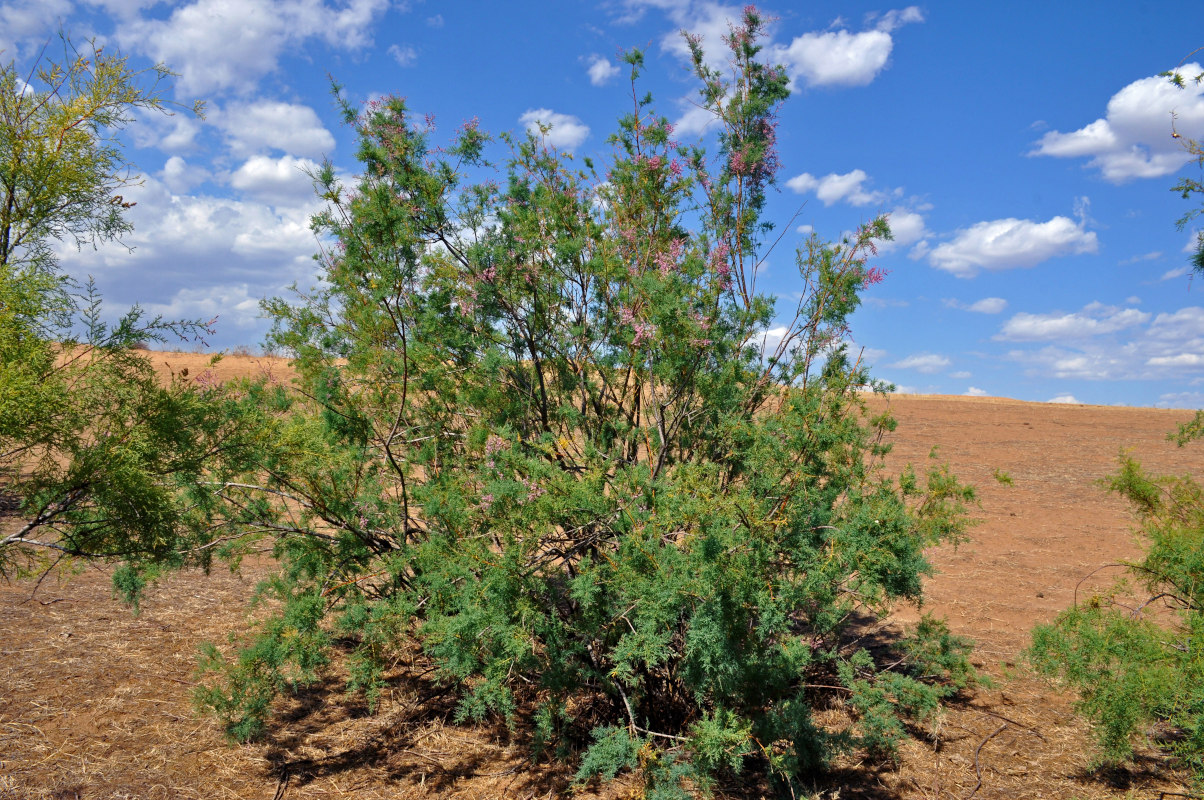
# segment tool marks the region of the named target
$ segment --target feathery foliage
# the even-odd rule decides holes
[[[99,298],[91,281],[81,287],[60,272],[52,249],[59,243],[85,244],[117,239],[131,228],[124,214],[132,204],[114,193],[137,180],[115,136],[137,111],[169,112],[161,92],[170,72],[160,65],[146,74],[129,69],[122,55],[91,46],[81,53],[64,34],[62,63],[41,58],[23,79],[12,62],[0,68],[0,510],[13,513],[0,517],[0,576],[39,573],[55,565],[79,559],[117,560],[126,564],[115,576],[116,588],[132,601],[155,569],[206,560],[219,532],[209,524],[217,497],[202,481],[219,453],[234,455],[246,415],[229,407],[233,400],[193,381],[178,380],[165,387],[134,343],[205,334],[207,324],[149,319],[136,307],[114,323],[103,322]]]
[[[724,71],[709,67],[698,41],[690,41],[703,104],[719,127],[717,156],[675,141],[672,127],[635,91],[643,56],[629,52],[634,101],[611,138],[613,157],[605,168],[554,150],[542,135],[500,138],[508,154],[500,168],[486,160],[494,141],[470,122],[443,148],[432,145],[433,127],[393,97],[345,110],[360,137],[362,175],[353,190],[339,184],[329,166],[317,177],[329,209],[313,221],[328,247],[320,256],[323,283],[298,299],[264,304],[275,321],[272,344],[295,356],[298,388],[265,392],[262,408],[274,408],[256,471],[224,489],[232,521],[272,537],[283,571],[265,590],[282,603],[282,615],[224,668],[213,659],[201,698],[242,737],[266,722],[272,693],[303,684],[319,669],[335,633],[350,645],[351,685],[374,699],[398,650],[415,640],[460,694],[459,719],[532,715],[535,751],[564,753],[585,745],[579,780],[642,767],[652,796],[670,797],[752,764],[794,783],[843,747],[889,754],[902,731],[899,715],[926,718],[948,694],[972,680],[964,644],[930,620],[891,670],[857,644],[856,629],[900,600],[920,602],[926,546],[961,537],[972,492],[941,468],[890,480],[878,467],[893,420],[869,414],[858,390],[876,385],[843,344],[861,289],[883,278],[866,260],[890,229],[878,218],[836,245],[811,237],[796,252],[800,299],[783,313],[755,284],[774,241],[761,207],[776,178],[776,109],[788,94],[786,73],[757,60],[763,19],[751,8],[728,38],[730,62]],[[836,692],[857,720],[849,730],[821,731],[810,710]]]

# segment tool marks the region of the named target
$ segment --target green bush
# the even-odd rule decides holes
[[[374,699],[398,650],[414,639],[460,693],[459,719],[531,717],[533,751],[565,753],[584,747],[579,780],[642,767],[652,796],[671,797],[752,764],[792,783],[845,747],[889,755],[900,734],[899,714],[930,715],[940,699],[970,681],[964,645],[931,620],[890,671],[856,643],[855,628],[904,599],[919,603],[928,545],[961,537],[972,492],[941,468],[891,481],[879,468],[891,417],[869,415],[859,390],[875,384],[842,344],[861,289],[883,277],[865,261],[889,230],[880,218],[834,246],[812,237],[798,250],[799,301],[784,313],[755,288],[773,228],[759,216],[777,171],[775,112],[787,95],[787,73],[756,60],[763,21],[751,9],[729,38],[731,75],[710,70],[692,40],[702,102],[720,125],[718,156],[675,142],[672,127],[634,89],[643,58],[631,52],[634,110],[620,119],[607,168],[555,151],[542,136],[500,137],[508,152],[500,171],[485,159],[494,142],[470,122],[442,149],[431,146],[432,128],[394,97],[345,111],[359,135],[362,176],[354,190],[338,184],[329,166],[317,178],[329,209],[313,221],[323,238],[322,283],[296,300],[265,304],[275,323],[270,345],[295,357],[298,390],[260,386],[260,409],[273,409],[260,464],[225,489],[231,520],[273,537],[283,573],[266,588],[285,610],[254,645],[210,675],[200,697],[238,734],[252,733],[268,719],[267,695],[308,681],[335,637],[350,649],[351,684]],[[836,694],[857,720],[849,730],[823,731],[811,714]]]
[[[1093,597],[1060,615],[1053,624],[1036,628],[1030,653],[1031,662],[1043,673],[1059,677],[1079,693],[1078,709],[1095,723],[1101,763],[1119,763],[1131,756],[1134,737],[1152,726],[1160,729],[1158,738],[1204,780],[1204,574],[1204,489],[1190,477],[1149,476],[1132,458],[1124,456],[1118,473],[1109,479],[1109,488],[1130,500],[1140,520],[1149,545],[1144,558],[1127,566],[1132,581],[1148,593],[1138,605],[1121,604],[1114,598],[1128,593],[1128,583],[1117,587],[1117,594]],[[1154,621],[1148,613],[1155,609],[1170,611]]]

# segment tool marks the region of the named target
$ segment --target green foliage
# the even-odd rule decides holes
[[[1052,625],[1037,627],[1029,657],[1040,671],[1060,678],[1079,692],[1079,709],[1095,723],[1102,761],[1110,764],[1130,757],[1134,737],[1143,726],[1162,725],[1170,729],[1167,746],[1202,779],[1204,774],[1204,604],[1204,489],[1191,477],[1149,476],[1131,457],[1122,456],[1120,471],[1109,479],[1108,487],[1131,501],[1149,541],[1144,560],[1128,565],[1132,581],[1147,591],[1147,598],[1136,606],[1123,605],[1114,598],[1097,596],[1061,614]],[[1165,612],[1154,620],[1148,615],[1153,608]]]
[[[998,483],[1005,486],[1014,486],[1014,480],[1012,476],[1005,471],[996,468],[993,472],[993,476]]]
[[[652,796],[670,797],[753,763],[787,784],[796,782],[844,746],[885,750],[902,732],[897,716],[927,717],[950,688],[970,681],[963,650],[931,622],[911,654],[890,654],[890,670],[857,646],[852,625],[921,595],[927,545],[961,538],[973,493],[940,466],[893,481],[880,467],[890,416],[869,414],[860,390],[877,386],[842,345],[861,290],[883,276],[866,262],[889,229],[879,218],[836,245],[811,237],[796,252],[800,299],[784,311],[756,287],[773,227],[759,215],[777,174],[775,111],[787,94],[787,73],[756,58],[762,20],[751,10],[730,36],[731,72],[712,72],[693,41],[703,100],[720,129],[717,155],[675,141],[671,127],[633,87],[643,58],[631,53],[633,110],[619,120],[609,166],[575,169],[540,136],[502,137],[502,168],[485,161],[493,141],[470,123],[441,148],[431,144],[432,128],[394,97],[345,111],[359,135],[362,176],[354,190],[338,184],[329,165],[317,176],[329,209],[313,221],[324,242],[321,284],[293,301],[269,300],[273,346],[293,355],[299,386],[266,404],[260,461],[222,489],[231,522],[273,533],[288,590],[277,592],[287,618],[298,603],[328,615],[296,640],[319,650],[318,630],[338,629],[352,650],[353,684],[372,692],[405,642],[415,639],[460,694],[460,719],[533,714],[537,750],[584,748],[578,779],[640,767]],[[315,651],[283,648],[271,624],[260,641],[211,672],[201,696],[240,737],[262,726],[269,709],[263,698],[302,683],[319,661]],[[810,710],[836,693],[868,733],[840,735],[818,730]]]
[[[166,112],[173,104],[163,99],[164,82],[172,73],[161,64],[147,71],[133,71],[119,52],[106,53],[92,41],[82,53],[62,34],[63,57],[60,62],[39,60],[24,78],[18,73],[14,62],[0,63],[0,267],[14,268],[20,265],[37,270],[53,269],[52,243],[57,240],[82,245],[117,238],[131,228],[123,213],[132,205],[116,192],[134,182],[132,165],[126,160],[117,132],[130,122],[137,109]]]
[[[205,334],[206,324],[147,319],[137,306],[111,325],[102,321],[101,304],[92,283],[79,287],[59,272],[51,249],[56,240],[82,245],[117,238],[130,227],[122,214],[131,205],[114,192],[135,180],[115,136],[137,110],[165,111],[161,81],[171,73],[157,66],[149,84],[119,56],[94,46],[80,53],[63,36],[64,62],[39,61],[23,80],[12,63],[0,67],[0,497],[17,511],[0,519],[0,576],[36,573],[74,559],[118,560],[126,565],[115,573],[115,590],[132,603],[157,568],[207,562],[224,530],[213,522],[217,498],[204,479],[220,454],[239,471],[240,442],[253,427],[241,425],[238,399],[215,386],[179,379],[165,387],[135,344]]]

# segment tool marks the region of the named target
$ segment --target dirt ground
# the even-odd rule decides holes
[[[150,590],[137,617],[111,597],[108,571],[91,567],[67,582],[0,584],[0,798],[264,798],[550,798],[570,793],[571,770],[555,764],[533,763],[503,727],[454,725],[452,701],[426,680],[421,662],[403,666],[376,715],[342,691],[338,677],[290,701],[265,741],[243,747],[226,744],[212,719],[197,716],[189,703],[198,646],[249,626],[246,601],[265,565],[250,564],[237,576],[224,570],[175,576]],[[1019,658],[1033,624],[1050,620],[1073,602],[1077,583],[1094,569],[1140,553],[1126,505],[1096,485],[1129,447],[1149,470],[1204,477],[1204,448],[1175,448],[1164,435],[1191,414],[1183,411],[1027,403],[1003,399],[895,395],[888,401],[899,422],[888,467],[926,463],[932,449],[980,493],[979,524],[960,548],[941,547],[931,555],[940,572],[927,583],[928,610],[947,617],[954,631],[976,641],[976,661],[995,685],[950,708],[935,729],[906,744],[897,768],[845,762],[816,783],[815,795],[827,798],[1158,798],[1161,792],[1189,792],[1154,749],[1146,748],[1134,768],[1092,772],[1089,730],[1072,712],[1069,697],[1028,672]],[[270,370],[287,379],[287,366],[269,359],[227,358],[213,369],[217,379]],[[207,369],[203,356],[153,353],[160,370],[197,376]],[[759,797],[761,786],[722,786],[721,797]],[[608,786],[606,797],[634,796],[634,782]],[[888,625],[905,627],[917,614],[903,609]],[[1012,476],[1013,486],[995,480],[996,469]],[[1112,576],[1104,569],[1094,585],[1106,585]]]

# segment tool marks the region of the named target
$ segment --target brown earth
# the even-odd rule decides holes
[[[249,564],[241,573],[177,574],[150,590],[137,617],[112,598],[107,569],[89,568],[67,582],[0,584],[0,800],[24,798],[423,798],[550,798],[570,793],[571,770],[543,762],[534,764],[503,726],[458,726],[452,722],[453,703],[426,679],[421,662],[402,664],[376,715],[341,690],[339,677],[288,702],[266,740],[249,746],[228,746],[211,719],[196,716],[189,701],[198,644],[250,626],[246,601],[267,564]],[[1112,407],[1034,404],[1004,399],[895,395],[888,402],[900,423],[888,467],[926,463],[932,449],[980,493],[979,523],[959,548],[940,547],[931,554],[940,572],[927,583],[928,610],[947,617],[954,631],[976,641],[976,661],[995,684],[952,706],[935,727],[906,745],[897,768],[843,761],[814,787],[825,798],[1144,798],[1189,791],[1156,750],[1146,746],[1134,768],[1093,772],[1088,725],[1073,715],[1070,697],[1027,672],[1020,657],[1031,628],[1074,603],[1076,586],[1091,570],[1141,552],[1126,505],[1096,485],[1127,447],[1152,471],[1204,477],[1201,447],[1175,448],[1164,436],[1190,412]],[[286,379],[288,365],[271,359],[232,357],[211,368],[217,380],[269,370]],[[199,376],[209,369],[204,356],[152,353],[161,372]],[[761,797],[762,786],[722,786],[721,797]],[[607,788],[605,797],[635,796],[631,779]],[[903,610],[887,626],[895,631],[917,617],[913,610]],[[1115,571],[1106,569],[1078,590],[1106,585]],[[995,480],[996,469],[1013,477],[1013,487]]]

